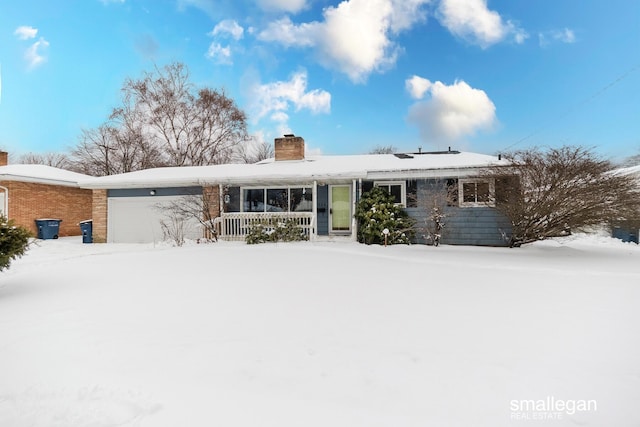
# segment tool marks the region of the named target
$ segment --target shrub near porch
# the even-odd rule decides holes
[[[384,244],[386,240],[382,230],[388,229],[387,244],[410,244],[414,234],[413,228],[414,222],[402,208],[394,203],[394,197],[390,195],[387,191],[379,187],[374,187],[369,192],[364,193],[356,208],[355,216],[358,223],[358,241],[367,244]]]

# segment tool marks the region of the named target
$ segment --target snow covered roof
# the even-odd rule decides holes
[[[615,172],[616,174],[625,175],[635,175],[639,177],[640,179],[640,165],[636,165],[636,166],[621,168],[616,170]]]
[[[79,187],[78,182],[91,178],[90,176],[45,165],[13,164],[11,165],[0,166],[0,181],[15,181],[54,185],[74,187]]]
[[[254,164],[231,164],[191,167],[174,167],[150,169],[122,174],[100,177],[92,177],[79,181],[80,186],[84,188],[100,189],[191,186],[206,183],[213,184],[292,183],[330,182],[355,179],[385,179],[466,176],[477,174],[479,169],[492,165],[508,164],[504,160],[500,160],[495,156],[465,152],[445,152],[440,154],[428,153],[405,155],[384,154],[368,155],[325,156],[313,156],[297,161],[277,161],[270,159]]]

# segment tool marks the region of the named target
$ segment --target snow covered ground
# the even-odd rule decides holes
[[[640,426],[640,247],[597,236],[543,242],[518,249],[408,246],[384,247],[332,242],[248,246],[237,242],[179,247],[140,245],[82,245],[80,237],[40,242],[0,276],[0,427],[201,426],[367,426]],[[592,406],[577,410],[584,401]]]

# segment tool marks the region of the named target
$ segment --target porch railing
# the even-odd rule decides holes
[[[261,224],[267,227],[275,227],[280,223],[289,220],[293,220],[302,229],[305,236],[311,240],[314,236],[313,225],[314,227],[313,213],[309,212],[271,212],[257,213],[253,212],[251,213],[223,213],[214,220],[219,239],[229,241],[243,241],[252,227]]]

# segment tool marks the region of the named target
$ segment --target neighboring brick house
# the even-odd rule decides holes
[[[78,223],[84,220],[91,219],[92,211],[92,191],[79,188],[78,181],[90,178],[86,175],[44,165],[25,165],[21,164],[7,165],[7,152],[0,152],[0,213],[37,235],[35,219],[48,218],[62,219],[58,236],[71,236],[82,235]]]

